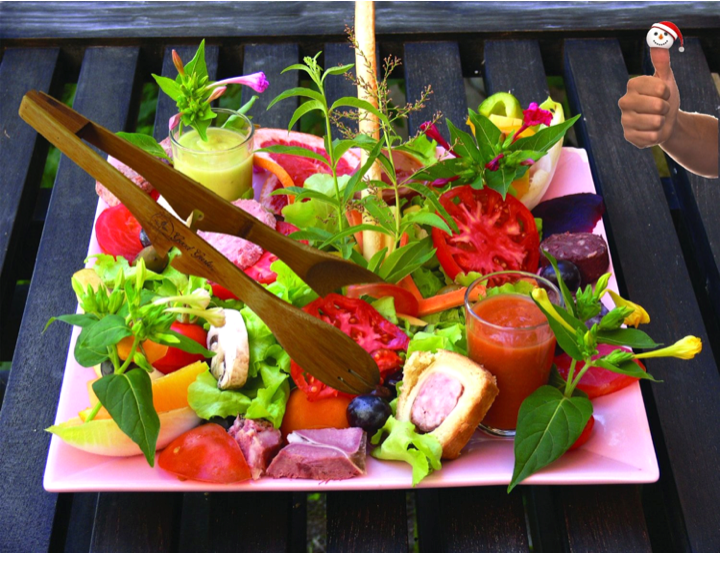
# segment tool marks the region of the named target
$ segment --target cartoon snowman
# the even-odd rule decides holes
[[[653,24],[646,37],[647,45],[655,48],[670,49],[679,37],[680,44],[679,51],[684,52],[683,38],[682,34],[677,26],[671,22],[665,21]]]

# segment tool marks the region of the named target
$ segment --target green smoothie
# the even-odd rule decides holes
[[[203,141],[195,130],[191,129],[181,135],[177,143],[173,145],[174,165],[176,169],[229,201],[233,201],[245,194],[252,184],[252,148],[250,142],[246,143],[246,136],[233,130],[211,126],[207,131],[207,140]]]

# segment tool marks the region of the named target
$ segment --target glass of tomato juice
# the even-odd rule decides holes
[[[514,436],[520,406],[524,399],[541,386],[547,384],[554,357],[556,340],[544,314],[536,305],[529,294],[534,287],[541,287],[545,289],[551,302],[561,305],[561,294],[555,285],[546,279],[530,273],[518,271],[504,271],[489,274],[475,281],[467,290],[465,301],[468,348],[470,358],[484,366],[496,377],[499,393],[481,424],[482,429],[497,436],[510,437]]]
[[[181,172],[229,201],[237,200],[250,192],[252,187],[253,153],[254,126],[248,117],[230,109],[212,108],[215,115],[206,131],[206,140],[202,139],[196,130],[179,124],[170,133],[170,137],[175,169]]]

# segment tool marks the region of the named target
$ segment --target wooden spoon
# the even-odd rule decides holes
[[[89,140],[100,139],[97,125],[88,120],[67,120],[67,116],[52,114],[42,102],[38,103],[37,93],[30,92],[23,99],[19,113],[24,120],[94,178],[102,183],[122,201],[139,221],[160,254],[167,254],[171,247],[176,247],[183,253],[173,259],[172,265],[182,272],[201,276],[219,283],[242,299],[271,329],[278,341],[296,363],[324,383],[338,390],[353,394],[369,393],[380,381],[378,367],[370,355],[340,330],[283,301],[253,281],[220,253],[156,202],[86,145],[76,133],[82,130],[82,137]],[[180,175],[172,169],[168,169],[169,182]]]

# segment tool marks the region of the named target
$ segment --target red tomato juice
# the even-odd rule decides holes
[[[555,350],[555,339],[544,315],[529,297],[515,294],[502,294],[479,301],[472,309],[476,317],[468,313],[467,332],[469,355],[475,361],[481,364],[496,376],[499,393],[482,423],[494,429],[512,430],[516,428],[519,407],[524,399],[542,385],[547,384]]]

